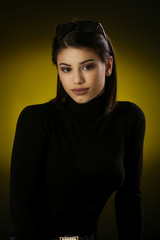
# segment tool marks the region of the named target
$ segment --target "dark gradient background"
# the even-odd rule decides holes
[[[160,23],[158,1],[109,1],[105,0],[91,1],[65,1],[17,1],[1,3],[0,10],[0,88],[0,118],[1,122],[0,127],[0,209],[0,239],[5,240],[9,239],[10,234],[9,199],[9,186],[10,160],[17,119],[20,112],[26,105],[46,102],[55,96],[56,92],[56,70],[51,61],[51,46],[56,24],[70,20],[74,17],[92,20],[96,20],[102,23],[107,33],[111,39],[116,52],[118,77],[118,100],[127,100],[132,101],[139,105],[144,111],[146,118],[146,131],[144,147],[144,166],[142,188],[143,188],[144,208],[144,240],[154,240],[160,239],[160,210],[159,212],[160,195],[159,191],[160,187],[160,143],[159,139],[160,131],[159,123],[160,111],[160,90],[159,67],[160,60],[159,53],[160,31],[159,33]],[[100,217],[98,227],[98,232],[99,240],[114,240],[118,239],[114,212],[114,194],[113,194]]]

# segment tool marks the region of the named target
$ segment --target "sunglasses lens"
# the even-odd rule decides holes
[[[96,32],[98,24],[99,23],[93,22],[86,22],[83,26],[83,31],[86,32]]]
[[[61,24],[57,26],[56,30],[56,34],[65,34],[72,30],[72,29],[74,26],[74,24],[72,23],[63,23],[65,24]]]

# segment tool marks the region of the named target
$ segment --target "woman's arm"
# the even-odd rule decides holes
[[[141,186],[141,182],[143,159],[143,145],[145,129],[145,117],[141,109],[135,104],[131,103],[132,105],[132,128],[127,150],[124,161],[125,178],[123,183],[121,187],[117,191],[115,198],[115,207],[117,224],[118,228],[119,238],[121,240],[138,240],[142,239],[143,214],[142,201]]]
[[[17,124],[15,136],[12,153],[11,164],[10,187],[10,211],[16,240],[31,240],[42,239],[43,233],[43,229],[42,216],[44,215],[42,206],[44,199],[44,189],[43,172],[42,172],[46,149],[47,141],[47,137],[45,133],[45,125],[43,119],[43,115],[41,109],[39,109],[39,105],[35,105],[24,108],[19,117]]]

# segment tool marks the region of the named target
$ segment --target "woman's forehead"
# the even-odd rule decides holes
[[[87,59],[94,59],[96,62],[96,60],[100,60],[100,58],[99,56],[93,49],[89,48],[75,48],[69,47],[67,48],[66,48],[60,51],[57,57],[57,61],[58,63],[62,61],[64,62],[68,62],[68,61],[73,63],[78,62],[76,63],[80,63],[86,60]]]

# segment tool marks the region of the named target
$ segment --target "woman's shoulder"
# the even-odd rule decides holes
[[[23,108],[22,109],[19,115],[19,120],[26,119],[26,120],[30,119],[35,120],[33,119],[40,121],[40,120],[44,120],[48,118],[52,115],[54,115],[54,113],[56,110],[55,102],[54,99],[51,101],[45,102],[43,103],[28,105]]]
[[[145,116],[144,112],[140,106],[133,102],[129,101],[117,101],[117,106],[116,108],[119,113],[126,116],[127,115],[129,119],[132,119],[136,121],[139,119],[140,119],[144,121],[145,121]]]

